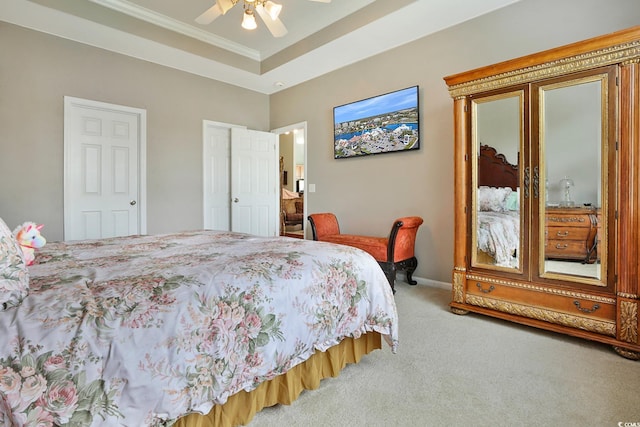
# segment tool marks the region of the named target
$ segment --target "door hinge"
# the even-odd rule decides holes
[[[468,112],[468,106],[466,105],[464,105],[464,112]]]
[[[468,159],[468,154],[465,154],[464,157],[464,161],[467,161]]]
[[[464,208],[464,212],[466,215],[467,211],[467,206],[465,206]]]
[[[620,77],[616,76],[615,81],[616,86],[619,86],[619,78]]]

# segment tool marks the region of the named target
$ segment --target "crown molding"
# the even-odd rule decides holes
[[[88,0],[94,3],[128,15],[155,25],[230,51],[239,55],[258,61],[262,60],[260,52],[216,35],[158,13],[125,0]]]

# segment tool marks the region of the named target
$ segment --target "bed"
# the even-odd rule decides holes
[[[4,262],[0,284],[0,331],[0,424],[9,425],[169,425],[192,426],[245,424],[263,407],[293,401],[304,388],[315,388],[323,377],[336,375],[344,367],[386,342],[394,353],[398,344],[396,307],[385,275],[371,256],[357,249],[339,245],[282,237],[266,238],[231,232],[205,231],[48,244],[36,253],[36,264],[22,268],[10,242],[0,226],[0,247]],[[28,289],[17,291],[15,283],[22,282],[28,277]]]
[[[513,268],[518,266],[518,250],[520,242],[520,223],[519,206],[520,202],[518,166],[509,163],[505,156],[489,145],[481,145],[478,160],[477,224],[477,249],[476,260],[481,263]]]

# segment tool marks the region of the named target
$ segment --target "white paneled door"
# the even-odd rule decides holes
[[[64,240],[75,240],[132,235],[146,232],[145,209],[145,144],[146,110],[69,97],[65,97],[64,160],[65,179],[64,188]]]
[[[262,132],[251,130],[234,128],[230,131],[232,136],[231,151],[231,230],[263,236],[276,236],[279,232],[279,168],[277,144],[277,135],[267,132]]]
[[[278,153],[276,145],[277,135],[272,133],[249,130],[242,126],[207,121],[203,121],[203,128],[203,171],[204,181],[203,185],[204,229],[229,230],[265,236],[276,236],[279,232],[279,170]]]
[[[204,140],[203,151],[203,172],[204,180],[203,184],[204,228],[225,231],[231,231],[231,183],[230,166],[231,156],[231,128],[240,126],[204,120],[203,125],[203,136]]]

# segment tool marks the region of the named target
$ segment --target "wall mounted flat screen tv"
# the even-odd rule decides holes
[[[420,144],[419,121],[419,89],[417,85],[407,88],[376,96],[340,106],[334,107],[334,158],[336,159],[419,149]]]

